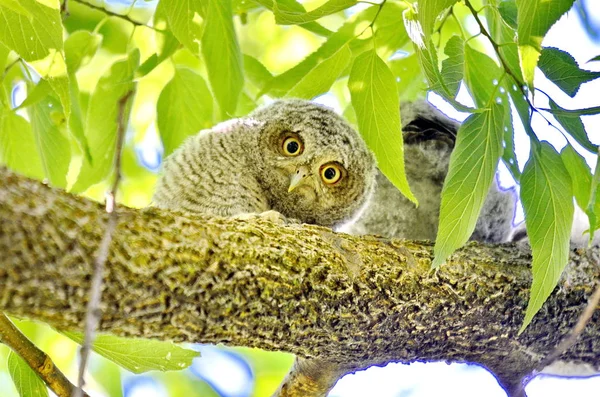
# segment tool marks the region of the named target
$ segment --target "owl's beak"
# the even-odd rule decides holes
[[[304,166],[300,166],[296,171],[291,177],[290,180],[290,184],[288,189],[288,193],[293,191],[294,189],[303,184],[304,184],[309,173],[308,168]]]

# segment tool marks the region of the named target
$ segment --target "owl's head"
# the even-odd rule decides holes
[[[376,164],[374,157],[358,133],[343,119],[332,110],[323,106],[303,100],[281,100],[273,103],[252,113],[248,117],[260,121],[262,126],[257,137],[257,146],[251,150],[253,158],[250,163],[258,179],[269,196],[272,208],[291,218],[295,218],[304,222],[322,225],[331,227],[351,218],[363,205],[372,191],[375,179]]]

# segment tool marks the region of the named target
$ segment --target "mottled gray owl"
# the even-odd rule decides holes
[[[412,103],[402,103],[401,114],[405,155],[405,168],[410,187],[419,202],[418,208],[401,194],[382,173],[378,172],[376,188],[367,206],[358,220],[346,229],[353,234],[376,234],[388,237],[435,240],[437,233],[443,183],[447,174],[451,154],[460,124],[444,115],[426,101],[419,101]],[[483,242],[497,243],[507,241],[510,237],[516,197],[513,191],[502,191],[493,183],[484,204],[471,239]]]
[[[333,111],[320,105],[301,100],[281,100],[255,111],[246,117],[222,123],[187,139],[182,146],[167,158],[153,198],[154,204],[159,207],[225,216],[274,210],[286,216],[303,222],[333,227],[351,218],[365,203],[373,188],[375,177],[375,160],[358,133]]]

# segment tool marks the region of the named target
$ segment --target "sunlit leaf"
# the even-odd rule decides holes
[[[461,37],[455,35],[450,38],[446,44],[443,52],[449,57],[442,62],[441,75],[446,84],[446,86],[452,96],[456,96],[463,76],[464,66],[464,42]]]
[[[213,126],[213,103],[211,94],[203,78],[195,72],[186,68],[176,68],[174,76],[162,91],[157,104],[157,123],[163,144],[165,156],[169,155],[176,148],[189,136],[197,133],[201,130]]]
[[[562,114],[557,112],[552,114],[566,131],[570,135],[581,145],[586,149],[594,153],[598,152],[598,146],[593,144],[590,140],[586,132],[585,127],[579,115],[575,114]],[[559,106],[550,98],[549,99],[550,110],[557,111],[564,110]]]
[[[517,32],[518,36],[519,53],[524,77],[525,81],[532,91],[533,87],[534,70],[537,65],[541,50],[541,44],[544,37],[552,25],[565,13],[571,8],[574,0],[516,0],[518,14],[517,18],[518,26]]]
[[[329,58],[338,51],[342,47],[352,41],[356,36],[356,30],[360,23],[367,20],[373,20],[377,7],[370,7],[359,14],[347,20],[345,24],[341,27],[333,34],[314,52],[308,56],[297,65],[283,73],[274,77],[262,91],[263,95],[267,93],[276,96],[283,96],[300,80],[311,70],[315,68],[319,63],[323,59]]]
[[[5,165],[12,169],[32,178],[40,180],[45,177],[44,170],[37,151],[36,141],[33,134],[30,124],[24,119],[8,108],[0,106],[0,163]]]
[[[430,36],[433,32],[435,22],[442,12],[455,4],[459,0],[422,0],[418,2],[418,19],[421,25],[425,39],[424,41],[429,40]]]
[[[287,7],[282,7],[279,0],[275,0],[273,9],[277,23],[283,25],[298,24],[302,24],[313,21],[323,17],[343,10],[357,4],[357,0],[330,0],[319,7],[309,12],[292,11]]]
[[[102,40],[102,36],[96,33],[82,30],[71,33],[65,41],[64,46],[67,70],[71,74],[76,72],[79,68],[87,63],[95,54]]]
[[[180,47],[179,41],[175,37],[175,36],[167,31],[166,31],[161,34],[162,44],[158,52],[153,54],[144,61],[139,67],[136,73],[136,78],[140,78],[146,75],[155,69],[159,65],[164,61],[174,54],[176,50]]]
[[[547,78],[555,84],[571,97],[574,97],[582,84],[600,77],[600,72],[594,72],[580,69],[575,59],[569,53],[556,48],[548,47],[544,47],[541,53],[538,65]]]
[[[157,14],[165,15],[172,34],[185,46],[194,54],[198,56],[200,53],[199,45],[202,34],[202,28],[201,23],[202,19],[206,14],[206,3],[213,0],[196,1],[184,0],[172,0],[168,1],[160,1],[156,9]]]
[[[419,98],[423,98],[427,88],[426,81],[419,64],[418,56],[416,54],[412,54],[405,58],[393,60],[390,63],[390,68],[396,77],[398,90],[402,99],[410,101]]]
[[[202,40],[202,53],[206,62],[211,88],[219,104],[222,119],[230,118],[235,112],[237,104],[243,85],[243,67],[242,56],[233,24],[233,16],[231,6],[231,0],[208,0],[207,15]]]
[[[49,396],[48,390],[45,384],[20,356],[11,351],[8,356],[8,370],[11,377],[18,392],[21,397],[45,397]]]
[[[288,97],[311,99],[319,95],[327,92],[340,75],[347,67],[351,59],[352,53],[348,46],[344,46],[332,56],[319,64],[302,78],[286,95]]]
[[[356,113],[360,133],[377,158],[378,167],[393,184],[408,198],[416,204],[417,200],[409,188],[404,169],[404,155],[399,110],[399,101],[393,74],[388,67],[378,56],[375,49],[364,53],[356,58],[353,64],[348,84],[350,90],[352,104]]]
[[[533,278],[530,297],[521,332],[527,327],[555,287],[564,268],[568,261],[570,232],[573,219],[573,200],[572,185],[569,174],[562,161],[560,156],[551,145],[546,142],[532,144],[532,154],[524,169],[521,180],[521,197],[524,209],[528,236],[533,254],[532,272]]]
[[[265,86],[273,77],[272,75],[262,63],[255,58],[249,55],[244,54],[244,72],[246,77],[261,91]]]
[[[0,0],[0,8],[3,7],[20,15],[31,19],[33,16],[30,11],[21,4],[20,5],[20,0]]]
[[[449,170],[443,187],[438,232],[434,251],[436,255],[431,267],[437,267],[444,263],[447,257],[467,242],[475,228],[477,220],[485,199],[493,182],[499,160],[502,154],[504,107],[494,103],[490,108],[481,113],[477,113],[470,116],[463,122],[458,131],[456,145],[451,155]]]
[[[517,6],[515,0],[504,0],[499,2],[498,6],[498,10],[503,20],[512,28],[516,30],[518,25],[517,24],[518,13]]]
[[[66,132],[67,124],[59,102],[51,96],[47,95],[45,98],[29,107],[28,111],[31,122],[31,126],[39,156],[46,176],[53,185],[58,187],[65,188],[67,183],[66,177],[70,162],[71,157],[70,152],[70,144],[66,136]],[[41,80],[40,85],[48,84]]]
[[[43,58],[49,54],[51,49],[59,51],[63,49],[62,30],[62,25],[57,1],[56,8],[49,7],[35,0],[19,0],[19,4],[30,13],[32,17],[26,16],[11,9],[6,7],[6,3],[0,3],[0,41],[9,48],[13,50],[22,58],[27,61],[31,61]],[[14,33],[19,31],[19,35]]]
[[[89,101],[85,126],[85,135],[92,154],[92,163],[84,160],[76,182],[71,191],[78,192],[86,189],[91,185],[99,182],[109,175],[112,170],[117,134],[118,124],[119,100],[136,86],[132,81],[134,73],[139,63],[139,51],[135,50],[124,60],[114,63],[108,72],[101,77]]]
[[[194,358],[198,357],[200,353],[195,351],[183,348],[171,342],[137,338],[126,338],[109,335],[98,335],[95,339],[92,348],[95,352],[128,370],[136,374],[154,370],[165,371],[176,371],[184,369],[190,366]],[[78,343],[83,343],[83,335],[79,333],[69,332],[63,332],[63,334]]]
[[[573,193],[577,203],[580,208],[585,211],[590,201],[592,181],[592,176],[590,167],[586,163],[584,158],[579,154],[575,150],[570,144],[567,144],[560,153],[562,160],[571,178],[573,189]]]
[[[299,3],[295,0],[278,0],[277,5],[278,9],[285,12],[289,12],[301,14],[305,14],[306,12],[305,8]],[[307,30],[322,36],[329,37],[332,33],[332,32],[316,22],[312,21],[312,22],[297,24]],[[274,12],[274,0],[253,0],[259,4]]]
[[[502,69],[487,55],[474,49],[469,45],[465,45],[465,81],[469,92],[473,98],[477,107],[486,107],[491,102],[499,98],[507,100],[506,96],[501,94],[500,89],[500,80],[503,74]]]

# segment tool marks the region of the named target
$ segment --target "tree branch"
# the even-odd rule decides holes
[[[46,385],[59,397],[71,397],[76,388],[70,382],[66,376],[61,372],[48,355],[39,349],[18,329],[7,316],[0,312],[0,342],[4,343],[20,356]],[[83,397],[89,397],[87,393],[83,393]]]
[[[530,254],[513,245],[489,246],[471,243],[451,257],[448,264],[431,272],[432,243],[340,235],[322,227],[307,225],[280,225],[258,218],[250,221],[204,216],[195,216],[155,209],[135,210],[120,207],[106,268],[99,330],[119,335],[244,346],[286,351],[308,358],[322,358],[360,368],[389,362],[440,361],[480,363],[493,371],[505,387],[520,381],[520,375],[540,362],[572,328],[593,292],[598,275],[594,257],[599,250],[575,250],[561,282],[527,330],[518,337],[531,281]],[[0,312],[44,321],[60,330],[83,330],[93,257],[104,233],[97,225],[106,223],[107,215],[101,205],[0,169],[0,252],[4,253],[0,268]],[[600,368],[600,314],[596,311],[575,345],[562,355],[562,359]]]

